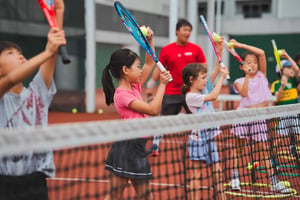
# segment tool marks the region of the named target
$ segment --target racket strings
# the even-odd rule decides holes
[[[149,44],[147,40],[141,31],[139,26],[131,14],[120,2],[116,1],[114,4],[116,10],[122,21],[125,26],[129,31],[134,38],[139,44],[150,56],[156,63],[160,62]]]

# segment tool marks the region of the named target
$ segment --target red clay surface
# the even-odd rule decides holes
[[[82,147],[75,149],[69,149],[61,151],[55,151],[55,162],[57,170],[56,175],[56,179],[48,179],[49,191],[50,200],[59,200],[76,199],[85,200],[104,199],[104,196],[109,186],[109,173],[104,168],[105,159],[110,148],[110,144],[104,144],[86,147]],[[173,164],[171,163],[182,159],[182,155],[187,151],[181,150],[175,153],[171,151],[165,152],[161,152],[158,157],[148,157],[154,178],[151,182],[151,187],[153,191],[154,199],[185,199],[185,190],[188,189],[188,184],[184,184],[184,178],[182,172],[183,167],[182,164]],[[104,102],[104,97],[102,92],[97,91],[96,109],[103,109],[103,114],[93,113],[54,112],[49,112],[49,124],[76,122],[83,122],[99,120],[112,120],[120,118],[113,106],[106,106]],[[201,182],[201,195],[202,199],[213,199],[212,194],[212,190],[206,187],[212,185],[210,169],[203,167],[203,176],[207,178]],[[232,162],[226,159],[230,154],[230,149],[226,150],[219,155],[222,161],[222,167],[224,171],[224,178],[230,178],[230,174]],[[175,149],[188,139],[184,136],[171,140],[171,142],[165,138],[161,144],[160,149]],[[123,199],[135,199],[135,192],[130,183],[123,195]],[[291,178],[282,177],[293,183],[299,184],[299,177],[289,177]],[[250,161],[249,157],[240,157],[239,162],[245,165]],[[250,197],[242,197],[227,195],[227,199],[245,199]],[[225,148],[228,142],[224,143],[218,143],[218,149]],[[250,182],[250,176],[246,176],[241,179],[242,182]],[[250,172],[245,167],[240,173],[246,174]],[[268,194],[269,188],[257,189]],[[248,187],[242,188],[249,192],[256,188]],[[264,183],[269,183],[268,179],[264,178],[260,181]],[[152,141],[147,142],[147,148],[151,146]],[[300,196],[289,198],[294,199],[300,198]],[[186,165],[190,165],[189,161],[185,161]],[[284,199],[279,197],[270,199]],[[235,101],[234,108],[238,105]],[[218,107],[218,102],[214,105]],[[264,173],[259,173],[260,177]],[[184,176],[190,176],[189,173]],[[229,134],[225,132],[223,135]],[[247,152],[250,150],[244,150]]]

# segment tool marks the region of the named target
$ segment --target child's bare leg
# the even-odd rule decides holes
[[[213,175],[214,181],[216,184],[217,196],[216,196],[217,198],[215,199],[222,200],[226,200],[226,194],[224,192],[224,184],[223,180],[222,171],[219,163],[215,163],[214,165],[213,163]]]
[[[296,136],[296,143],[299,144],[300,142],[300,133],[295,134]]]
[[[128,183],[128,178],[123,177],[114,175],[112,175],[110,181],[110,193],[105,196],[104,200],[108,200],[121,199],[123,192]]]
[[[246,139],[242,139],[236,138],[234,140],[234,148],[233,146],[232,151],[233,165],[232,177],[233,179],[237,178],[238,180],[239,176],[238,170],[239,168],[238,155],[241,155],[242,150],[242,146],[244,146],[245,140]]]
[[[241,139],[237,137],[234,137],[234,145],[231,151],[232,155],[233,163],[232,175],[231,188],[233,190],[237,190],[237,191],[241,190],[240,184],[239,173],[239,168],[238,155],[240,155],[245,142],[245,139]]]
[[[191,180],[190,181],[191,198],[189,199],[193,200],[197,200],[201,198],[199,188],[201,184],[200,177],[201,179],[201,173],[202,161],[194,161],[192,162],[193,166],[193,175]]]
[[[151,189],[150,186],[149,180],[131,180],[136,192],[138,196],[138,199],[140,200],[144,199],[145,200],[153,200],[153,196],[150,189]]]
[[[268,178],[269,177],[274,174],[274,170],[271,165],[270,159],[270,155],[269,153],[267,144],[264,142],[260,142],[255,146],[258,146],[259,152],[259,156],[260,158],[258,160],[262,160],[260,159],[261,157],[262,158],[264,162],[264,166],[266,170],[266,174]]]
[[[281,140],[278,134],[277,135],[276,126],[278,125],[278,121],[267,121],[268,133],[268,140],[270,147],[269,149],[271,149],[270,154],[271,152],[270,158],[271,162],[271,166],[275,169],[278,167],[277,156],[276,157],[277,153],[276,146],[277,148],[280,143],[281,145]]]

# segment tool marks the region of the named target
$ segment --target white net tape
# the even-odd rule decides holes
[[[300,104],[294,104],[293,105],[266,107],[267,108],[250,109],[238,111],[227,111],[203,114],[199,115],[189,114],[182,114],[174,116],[162,116],[139,119],[125,120],[98,121],[82,123],[72,123],[56,125],[50,125],[44,128],[40,127],[34,128],[9,130],[5,129],[0,130],[0,155],[16,154],[33,150],[59,149],[100,143],[110,142],[147,136],[152,136],[158,134],[167,134],[191,130],[197,128],[206,128],[247,122],[291,115],[295,115],[300,113]]]

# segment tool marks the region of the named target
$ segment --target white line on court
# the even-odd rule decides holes
[[[61,178],[58,177],[54,178],[47,178],[51,180],[62,181],[84,181],[88,182],[103,183],[108,183],[111,181],[107,180],[92,179],[78,178]],[[179,184],[175,184],[159,183],[151,182],[153,183],[149,183],[154,186],[169,187],[184,187],[184,185]],[[275,193],[261,191],[245,190],[243,189],[239,192],[247,193],[251,193],[255,194],[255,193],[263,195],[271,195]],[[208,189],[212,190],[213,188],[214,187],[203,186],[198,187],[201,189]],[[290,197],[300,198],[300,195],[294,195],[296,196],[292,196]],[[187,186],[188,188],[190,187],[188,186]],[[130,184],[130,181],[129,182]]]

